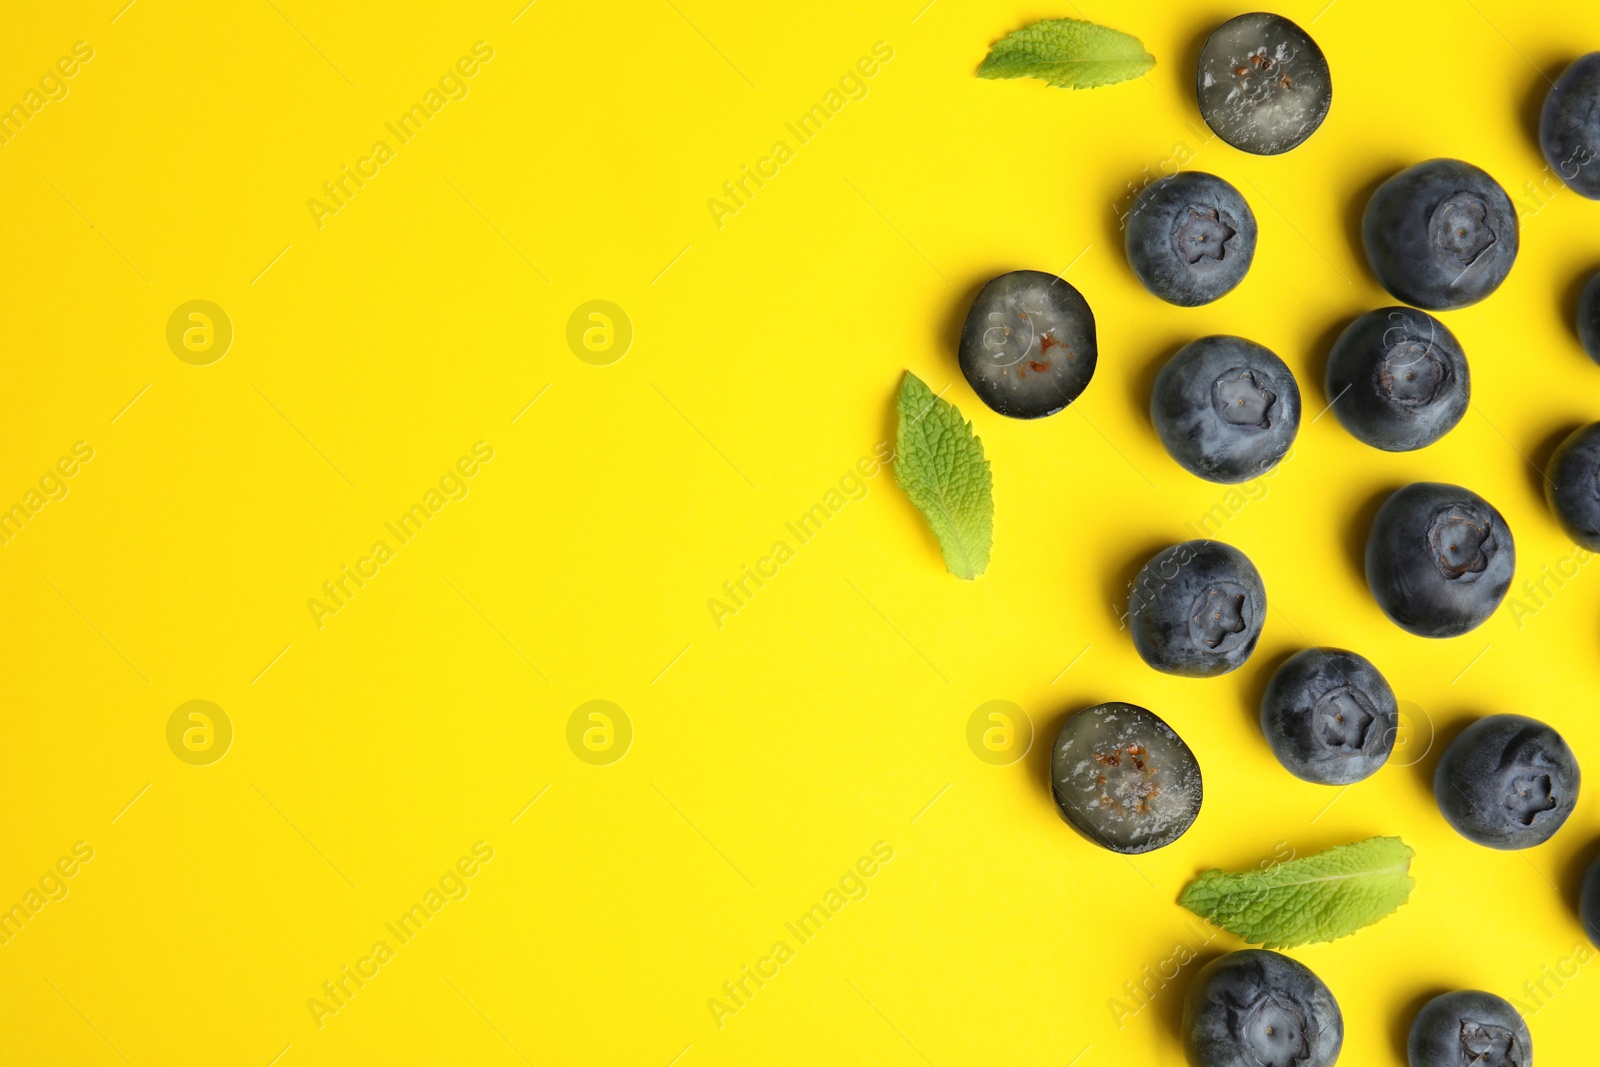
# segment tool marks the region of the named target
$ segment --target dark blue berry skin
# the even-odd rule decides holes
[[[1596,859],[1587,869],[1581,884],[1579,906],[1579,914],[1586,933],[1592,943],[1600,949],[1600,859]]]
[[[1078,289],[1053,274],[1023,269],[998,276],[983,287],[968,313],[959,345],[959,361],[963,373],[976,394],[997,413],[1019,419],[1039,418],[1060,412],[1083,392],[1095,373],[1098,349],[1094,314]]]
[[[1257,343],[1236,336],[1218,335],[1199,338],[1181,348],[1158,373],[1151,398],[1151,420],[1170,456],[1191,473],[1214,482],[1230,484],[1257,478],[1277,464],[1292,446],[1300,424],[1301,396],[1294,374],[1272,351]]]
[[[1566,534],[1577,544],[1592,551],[1600,551],[1600,423],[1591,423],[1577,429],[1558,446],[1547,465],[1545,488],[1547,502]]]
[[[1444,752],[1435,773],[1434,792],[1442,814],[1455,830],[1475,843],[1498,850],[1518,850],[1542,844],[1556,833],[1576,807],[1581,783],[1581,771],[1572,750],[1552,727],[1525,716],[1502,714],[1479,719],[1458,736]]]
[[[1365,563],[1368,585],[1379,607],[1400,627],[1419,636],[1434,638],[1456,637],[1482,625],[1500,604],[1509,588],[1515,565],[1514,539],[1501,514],[1485,499],[1465,488],[1444,483],[1418,482],[1395,491],[1377,510],[1366,546]]]
[[[1513,1005],[1494,994],[1473,990],[1461,990],[1440,995],[1427,1003],[1413,1021],[1408,1040],[1408,1067],[1461,1067],[1466,1064],[1487,1067],[1532,1067],[1532,1039],[1526,1023]]]
[[[1470,377],[1465,353],[1455,336],[1439,320],[1423,311],[1402,307],[1389,307],[1365,313],[1346,328],[1332,348],[1326,371],[1326,389],[1335,415],[1351,434],[1371,446],[1393,452],[1416,450],[1433,443],[1455,426],[1466,412],[1470,398]]]
[[[1272,676],[1261,701],[1261,724],[1265,736],[1281,764],[1295,776],[1318,784],[1345,785],[1367,778],[1382,767],[1390,755],[1398,730],[1398,705],[1392,689],[1377,668],[1365,658],[1347,650],[1311,648],[1291,656]]]
[[[1173,305],[1191,307],[1211,303],[1236,287],[1244,278],[1254,257],[1258,226],[1249,205],[1234,186],[1211,174],[1188,171],[1162,178],[1143,189],[1125,220],[1125,243],[1130,266],[1148,291]]]
[[[1452,159],[1433,159],[1410,167],[1384,182],[1373,194],[1363,217],[1363,241],[1369,265],[1380,283],[1400,301],[1429,310],[1454,310],[1474,304],[1488,296],[1506,279],[1516,258],[1519,245],[1518,218],[1507,193],[1488,173],[1468,163]]]
[[[1061,815],[1075,830],[1097,845],[1120,854],[1142,854],[1172,843],[1185,833],[1200,812],[1204,788],[1199,764],[1185,742],[1162,719],[1140,706],[1111,701],[1076,713],[1067,720],[1057,737],[1052,762],[1053,794]]]
[[[1261,1067],[1266,1064],[1296,1067],[1331,1067],[1338,1059],[1344,1035],[1343,1015],[1331,991],[1311,970],[1289,957],[1269,950],[1251,949],[1232,952],[1205,965],[1193,979],[1185,999],[1182,1027],[1186,1056],[1192,1067]]]
[[[1242,667],[1255,648],[1266,616],[1266,593],[1259,573],[1243,552],[1220,542],[1194,539],[1162,550],[1141,569],[1130,595],[1127,623],[1137,651],[1149,666],[1166,673],[1192,677],[1213,677]]]
[[[1600,363],[1600,272],[1596,272],[1589,279],[1581,291],[1578,308],[1577,330],[1580,341],[1586,352],[1595,362]]]
[[[1203,46],[1197,68],[1197,103],[1204,120],[1215,133],[1233,147],[1261,156],[1287,152],[1311,136],[1324,120],[1332,103],[1332,85],[1328,64],[1319,46],[1301,27],[1277,14],[1255,12],[1240,15],[1218,26]]]
[[[1541,148],[1550,168],[1573,190],[1590,199],[1600,199],[1600,52],[1594,52],[1575,60],[1552,86],[1542,108],[1540,131]]]

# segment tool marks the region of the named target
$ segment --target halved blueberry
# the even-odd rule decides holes
[[[1200,477],[1219,483],[1237,483],[1261,476],[1278,463],[1289,450],[1298,432],[1302,399],[1293,373],[1272,351],[1254,342],[1237,336],[1217,335],[1199,338],[1180,349],[1158,373],[1151,399],[1151,420],[1168,452],[1181,466]]]
[[[1423,311],[1397,306],[1367,312],[1345,329],[1332,348],[1326,369],[1326,389],[1334,413],[1351,434],[1371,446],[1389,451],[1410,451],[1429,445],[1451,430],[1467,411],[1470,398],[1470,378],[1466,356],[1458,340],[1442,322]]]
[[[1575,755],[1559,733],[1543,722],[1523,716],[1503,714],[1480,718],[1459,735],[1444,752],[1435,771],[1434,790],[1441,812],[1454,829],[1475,843],[1500,850],[1516,850],[1540,845],[1556,833],[1575,809],[1581,784],[1581,773]]]
[[[1119,702],[1109,702],[1077,712],[1066,721],[1057,737],[1052,762],[1053,795],[1063,817],[1072,827],[1095,844],[1121,854],[1139,854],[1165,846],[1183,835],[1198,815],[1204,795],[1200,767],[1189,747],[1162,719],[1140,706]]]
[[[1232,952],[1210,962],[1194,977],[1185,1000],[1182,1025],[1185,1050],[1193,1067],[1331,1067],[1338,1059],[1344,1035],[1343,1015],[1331,991],[1310,969],[1289,957],[1269,950],[1251,949]]]
[[[1125,248],[1131,267],[1149,292],[1175,305],[1191,307],[1213,302],[1237,286],[1249,270],[1256,246],[1257,224],[1249,205],[1235,187],[1214,175],[1187,170],[1151,183],[1139,195],[1125,222]]]
[[[1372,662],[1352,652],[1331,648],[1311,648],[1292,655],[1273,675],[1262,698],[1260,714],[1263,733],[1281,764],[1299,778],[1316,783],[1344,785],[1364,779],[1382,767],[1392,751],[1398,728],[1398,704],[1391,688]]]
[[[1097,364],[1097,341],[1094,314],[1078,289],[1053,274],[1031,270],[1020,270],[997,276],[983,287],[968,313],[960,342],[958,359],[964,375],[976,394],[997,413],[1015,418],[1037,418],[1057,413],[1075,400],[1089,384]]]
[[[1207,125],[1231,146],[1259,155],[1285,153],[1311,136],[1325,119],[1332,102],[1331,77],[1326,59],[1316,42],[1294,22],[1275,14],[1256,12],[1240,15],[1222,24],[1210,35],[1201,52],[1197,73],[1197,102]]]
[[[1194,539],[1160,551],[1141,570],[1130,593],[1127,622],[1136,649],[1148,665],[1163,672],[1194,677],[1210,677],[1233,671],[1245,662],[1256,647],[1266,616],[1266,595],[1259,572],[1241,551],[1221,542]]]
[[[1528,1027],[1515,1007],[1503,998],[1483,991],[1460,990],[1436,996],[1421,1009],[1412,1024],[1408,1041],[1408,1060],[1411,1067],[1532,1067],[1532,1039]]]

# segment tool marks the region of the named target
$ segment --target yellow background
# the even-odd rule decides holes
[[[1528,1005],[1541,1063],[1576,1063],[1591,1048],[1600,966],[1576,963],[1575,881],[1600,825],[1600,787],[1553,842],[1522,855],[1481,850],[1449,831],[1431,802],[1429,741],[1491,711],[1544,716],[1599,768],[1600,567],[1580,566],[1544,506],[1537,467],[1562,432],[1600,415],[1599,376],[1569,326],[1577,280],[1600,264],[1600,208],[1549,181],[1533,133],[1547,78],[1600,42],[1600,17],[1576,4],[1289,2],[1328,53],[1337,96],[1323,129],[1289,156],[1257,159],[1208,138],[1192,101],[1195,53],[1233,5],[920,1],[789,5],[667,0],[366,4],[106,0],[19,7],[0,41],[0,103],[19,102],[78,40],[95,54],[0,152],[5,349],[0,399],[0,504],[19,502],[78,440],[95,454],[0,553],[6,712],[0,759],[0,907],[20,901],[79,840],[95,854],[0,952],[4,1063],[323,1064],[1179,1063],[1175,1020],[1194,961],[1131,1016],[1111,1002],[1183,950],[1215,955],[1174,897],[1192,875],[1387,832],[1416,846],[1413,902],[1377,928],[1293,953],[1325,978],[1345,1009],[1347,1064],[1395,1063],[1419,998],[1449,987],[1484,987]],[[1522,256],[1489,301],[1445,316],[1471,358],[1474,408],[1444,441],[1415,455],[1379,454],[1321,417],[1323,356],[1351,316],[1391,302],[1364,268],[1356,227],[1370,188],[1400,166],[1459,155],[1495,174],[1523,208]],[[1291,460],[1232,504],[1222,534],[1261,568],[1273,607],[1256,657],[1221,680],[1177,679],[1147,669],[1116,624],[1124,584],[1141,561],[1228,498],[1167,458],[1146,421],[1153,372],[1183,341],[1233,331],[1269,345],[1299,374],[1308,417]],[[1562,564],[1575,578],[1454,641],[1404,635],[1371,602],[1358,563],[1367,521],[1384,491],[1423,477],[1465,483],[1499,506],[1517,534],[1518,585]],[[706,605],[892,432],[892,399],[911,368],[973,419],[992,461],[997,512],[992,566],[975,584],[947,576],[929,532],[885,470],[720,628]],[[1168,719],[1197,751],[1209,787],[1201,818],[1177,845],[1131,861],[1090,847],[1058,820],[1045,783],[1049,744],[1065,713],[1108,698],[1143,703]],[[1082,400],[1043,422],[1010,422],[984,409],[957,373],[953,340],[976,285],[1020,266],[1064,272],[1096,309],[1101,365]],[[1272,666],[1310,642],[1371,656],[1409,704],[1403,759],[1345,794],[1292,780],[1260,739],[1253,709]],[[1116,218],[1135,183],[1177,155],[1238,185],[1261,225],[1255,269],[1229,297],[1189,311],[1146,296],[1124,264]],[[1034,18],[1082,15],[1138,35],[1160,62],[1144,79],[1085,93],[971,77],[989,42]],[[320,630],[306,606],[480,440],[495,457]],[[880,840],[894,851],[853,901],[720,1028],[707,1005]],[[495,855],[320,1029],[307,1005],[480,840]],[[1026,708],[1038,736],[1025,760],[995,768],[967,748],[968,717],[990,699]],[[181,762],[165,740],[172,710],[195,698],[216,702],[235,729],[230,752],[208,767]],[[236,337],[220,362],[189,366],[166,346],[167,317],[192,298],[225,308]],[[594,298],[625,308],[635,338],[620,362],[590,366],[567,347],[568,316]],[[593,767],[567,747],[568,717],[596,698],[623,708],[634,735],[621,761]],[[480,40],[495,52],[409,145],[384,131]],[[881,40],[894,55],[807,145],[785,131]],[[320,229],[306,203],[382,138],[396,155]],[[706,202],[783,139],[795,156],[720,228]],[[1523,987],[1565,967],[1575,975],[1535,1003]]]

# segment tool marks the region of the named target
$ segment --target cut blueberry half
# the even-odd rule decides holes
[[[1148,665],[1163,672],[1194,677],[1211,677],[1232,671],[1244,663],[1256,647],[1266,615],[1266,595],[1260,574],[1245,554],[1225,543],[1195,539],[1162,550],[1142,568],[1129,595],[1128,626],[1137,651]]]
[[[1317,43],[1295,23],[1274,13],[1256,12],[1240,15],[1222,24],[1210,35],[1201,52],[1197,74],[1197,105],[1208,126],[1229,145],[1254,154],[1271,155],[1287,152],[1309,138],[1325,119],[1332,102],[1332,82],[1327,62]]]
[[[1298,432],[1302,399],[1293,373],[1271,350],[1239,336],[1215,335],[1194,340],[1179,350],[1158,373],[1151,399],[1151,419],[1169,454],[1188,471],[1213,482],[1237,483],[1261,476],[1278,463],[1289,450]]]
[[[1109,702],[1077,712],[1066,721],[1057,737],[1052,762],[1053,793],[1062,817],[1084,837],[1106,849],[1123,854],[1140,854],[1168,845],[1183,835],[1198,815],[1204,795],[1200,767],[1189,747],[1164,721],[1143,707],[1120,702]]]
[[[1249,206],[1237,189],[1219,177],[1201,172],[1182,172],[1153,182],[1141,192],[1125,221],[1125,248],[1131,267],[1149,292],[1175,305],[1191,307],[1213,302],[1237,286],[1249,270],[1256,246],[1257,224]]]
[[[1460,990],[1436,996],[1420,1010],[1410,1029],[1408,1043],[1408,1067],[1532,1067],[1532,1040],[1528,1027],[1515,1007],[1503,998],[1483,991]]]
[[[1331,1067],[1338,1059],[1344,1035],[1343,1015],[1331,991],[1311,970],[1289,957],[1268,950],[1252,949],[1229,953],[1204,966],[1194,978],[1184,1002],[1182,1028],[1186,1054],[1193,1067]]]
[[[1378,605],[1398,626],[1420,636],[1435,638],[1459,636],[1481,625],[1498,608],[1510,586],[1515,564],[1515,543],[1503,517],[1487,500],[1465,488],[1444,483],[1421,482],[1397,490],[1378,508],[1364,554],[1368,585]]]
[[[977,395],[996,412],[1014,418],[1035,419],[1057,413],[1075,400],[1089,384],[1097,364],[1097,341],[1094,314],[1079,290],[1055,275],[1028,269],[996,276],[981,289],[967,316],[958,348],[962,372]]]
[[[1398,729],[1398,704],[1391,688],[1372,662],[1350,651],[1330,648],[1311,648],[1292,655],[1271,677],[1261,702],[1261,725],[1267,741],[1284,767],[1299,778],[1320,784],[1345,785],[1367,778],[1383,766],[1392,751]]]
[[[1470,402],[1470,377],[1466,356],[1458,340],[1444,324],[1426,312],[1404,307],[1389,307],[1365,313],[1344,330],[1332,348],[1327,365],[1326,387],[1331,407],[1343,426],[1354,436],[1371,446],[1389,451],[1410,451],[1430,445],[1452,429],[1463,416]]]
[[[1558,831],[1576,807],[1581,781],[1580,769],[1573,752],[1558,732],[1542,722],[1523,716],[1501,714],[1480,719],[1460,734],[1446,749],[1435,771],[1434,796],[1446,820],[1461,834],[1479,845],[1504,850],[1517,850],[1542,844]]]

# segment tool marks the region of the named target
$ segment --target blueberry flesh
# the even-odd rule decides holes
[[[1309,648],[1292,656],[1272,675],[1261,702],[1261,726],[1268,742],[1281,764],[1300,779],[1320,784],[1347,785],[1371,776],[1383,766],[1391,753],[1398,730],[1398,705],[1391,687],[1372,662],[1350,651],[1330,648]]]
[[[1540,136],[1541,148],[1550,168],[1573,190],[1590,199],[1600,199],[1600,51],[1584,56],[1573,62],[1554,84],[1547,96],[1541,112]]]
[[[1301,399],[1297,381],[1288,367],[1273,352],[1261,345],[1237,336],[1215,335],[1194,340],[1179,350],[1157,374],[1151,401],[1151,420],[1169,454],[1189,472],[1213,482],[1238,483],[1260,476],[1277,464],[1292,446],[1300,423]]]
[[[1147,290],[1171,304],[1188,307],[1211,303],[1236,287],[1248,272],[1256,249],[1257,223],[1248,203],[1233,185],[1211,174],[1189,171],[1165,177],[1144,188],[1125,220],[1127,254],[1131,267]]]
[[[1331,1067],[1338,1059],[1344,1035],[1343,1015],[1331,991],[1311,970],[1289,957],[1269,950],[1252,949],[1232,952],[1208,963],[1194,978],[1184,1002],[1182,1028],[1186,1054],[1191,1067]]]
[[[1443,753],[1434,777],[1435,797],[1446,820],[1463,836],[1480,845],[1501,850],[1518,850],[1542,844],[1557,832],[1576,807],[1581,781],[1580,769],[1572,751],[1554,728],[1525,716],[1501,714],[1479,719],[1458,736]]]
[[[1168,845],[1183,835],[1198,816],[1204,794],[1200,767],[1188,746],[1164,721],[1143,707],[1120,702],[1109,702],[1077,712],[1066,721],[1057,737],[1052,762],[1053,793],[1061,815],[1073,828],[1096,845],[1121,854],[1140,854]]]
[[[1587,869],[1581,884],[1579,914],[1586,933],[1592,943],[1600,948],[1600,859],[1596,859]]]
[[[1454,427],[1466,412],[1470,398],[1470,377],[1465,353],[1455,336],[1440,321],[1425,312],[1403,307],[1389,307],[1365,313],[1346,328],[1332,348],[1326,371],[1327,394],[1337,418],[1351,434],[1370,446],[1393,452],[1416,450],[1433,443]]]
[[[1600,551],[1600,423],[1591,423],[1577,429],[1556,448],[1547,466],[1545,488],[1547,502],[1566,534],[1577,544],[1592,551]]]
[[[1053,274],[1023,269],[998,276],[986,284],[975,299],[965,321],[959,348],[959,364],[971,388],[992,410],[1012,418],[1030,419],[1056,414],[1079,397],[1093,377],[1098,357],[1094,314],[1078,289]]]
[[[1494,994],[1473,990],[1462,990],[1443,994],[1429,1001],[1419,1012],[1410,1029],[1408,1044],[1408,1067],[1532,1067],[1532,1038],[1525,1022],[1512,1004]]]
[[[1591,359],[1600,364],[1600,272],[1596,272],[1588,280],[1581,292],[1579,303],[1577,329],[1581,344]]]
[[[1197,102],[1204,120],[1215,133],[1232,146],[1257,155],[1281,154],[1299,145],[1318,129],[1332,104],[1332,82],[1326,59],[1316,42],[1298,25],[1276,14],[1257,12],[1238,16],[1222,24],[1210,36],[1202,49],[1197,72]]]
[[[1488,173],[1468,163],[1452,159],[1433,159],[1410,167],[1384,182],[1374,193],[1363,216],[1363,241],[1369,265],[1380,283],[1399,300],[1429,310],[1454,310],[1479,302],[1499,287],[1512,268],[1519,248],[1518,217],[1506,192]]]
[[[1261,576],[1246,555],[1231,546],[1209,540],[1192,540],[1161,550],[1141,569],[1130,596],[1127,622],[1137,651],[1148,665],[1166,673],[1192,677],[1213,677],[1239,668],[1255,649],[1265,620],[1266,596]]]
[[[1467,633],[1487,620],[1504,598],[1512,578],[1515,561],[1514,539],[1501,514],[1487,500],[1465,488],[1445,483],[1417,482],[1395,491],[1377,510],[1366,546],[1365,567],[1369,587],[1380,608],[1400,627],[1419,636],[1434,638],[1452,637]]]

